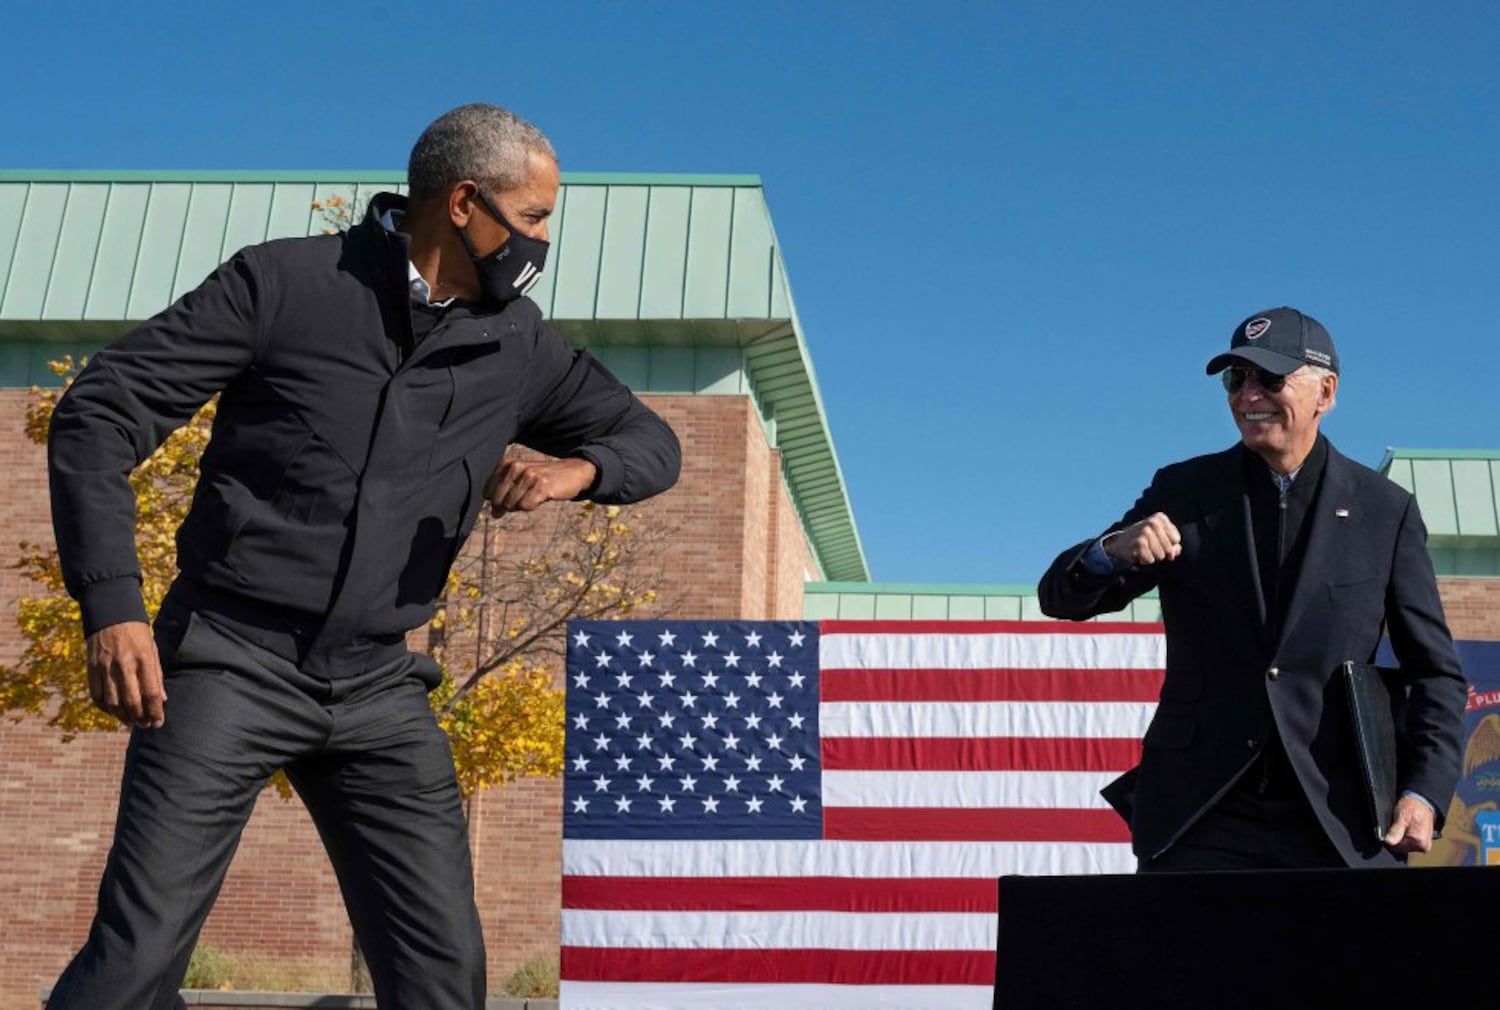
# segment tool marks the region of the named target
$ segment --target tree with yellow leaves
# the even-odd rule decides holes
[[[0,666],[0,710],[16,717],[43,716],[69,741],[81,732],[122,728],[115,718],[95,708],[89,694],[79,605],[66,594],[55,546],[22,542],[16,566],[37,591],[18,600],[16,619],[27,646],[16,666]],[[207,444],[216,404],[213,400],[132,473],[130,480],[137,499],[137,546],[141,563],[143,597],[149,613],[154,615],[175,574],[175,530],[186,513],[198,475],[197,462]],[[45,445],[49,422],[62,390],[33,388],[25,419],[25,433],[31,442]],[[53,371],[67,384],[81,365],[69,357],[50,364]]]
[[[656,587],[664,581],[661,561],[670,529],[639,514],[630,518],[622,507],[583,503],[546,512],[483,519],[472,543],[454,566],[438,610],[428,629],[428,651],[444,669],[448,678],[432,699],[453,744],[461,789],[466,793],[522,775],[557,775],[563,770],[564,692],[552,688],[554,670],[561,666],[566,621],[601,619],[668,610]]]
[[[465,794],[522,776],[556,776],[562,769],[565,693],[554,685],[555,657],[562,652],[565,621],[628,615],[657,604],[658,558],[667,533],[646,520],[627,519],[624,509],[583,504],[556,507],[547,513],[482,520],[480,532],[454,567],[435,617],[427,630],[427,649],[445,670],[445,680],[430,698],[452,743],[460,786]],[[22,543],[16,566],[36,589],[18,602],[17,621],[27,646],[17,664],[0,667],[0,710],[14,718],[41,717],[69,740],[83,732],[120,729],[118,721],[94,707],[89,695],[79,607],[66,593],[54,546]],[[175,534],[190,505],[200,458],[209,438],[215,406],[213,400],[131,474],[137,502],[136,533],[146,608],[153,617],[176,572]],[[33,388],[25,422],[27,437],[42,445],[61,390]],[[66,358],[52,366],[65,385],[82,365]]]

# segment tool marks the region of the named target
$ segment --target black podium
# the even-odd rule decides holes
[[[1057,1010],[1063,1008],[1178,1010],[1395,1008],[1399,1006],[1500,1007],[1500,868],[1380,869],[1073,877],[1007,877],[1000,879],[995,1010]]]

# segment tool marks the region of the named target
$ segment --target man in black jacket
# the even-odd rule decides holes
[[[493,105],[465,105],[437,119],[414,145],[409,168],[410,200],[381,193],[362,222],[343,235],[275,241],[241,250],[195,290],[94,358],[57,405],[48,442],[54,525],[67,586],[82,608],[91,695],[99,706],[132,726],[116,830],[89,939],[54,987],[50,1008],[169,1008],[256,796],[272,772],[284,769],[309,809],[330,855],[382,1006],[478,1010],[484,1005],[484,949],[474,902],[466,828],[449,748],[425,698],[441,677],[432,660],[406,652],[405,633],[425,622],[480,508],[530,511],[550,501],[634,502],[665,490],[677,480],[680,450],[672,430],[594,360],[563,345],[524,294],[542,270],[559,180],[555,151],[536,127]],[[151,631],[141,597],[129,472],[216,392],[219,410],[190,512],[178,534],[179,573]],[[513,441],[554,458],[501,460]]]
[[[1038,587],[1043,612],[1078,620],[1117,610],[1153,586],[1159,589],[1168,657],[1158,709],[1144,737],[1141,764],[1105,791],[1130,824],[1142,871],[1396,865],[1409,851],[1427,851],[1457,781],[1465,685],[1444,618],[1418,507],[1410,493],[1337,452],[1319,432],[1320,419],[1335,405],[1339,364],[1330,336],[1320,324],[1292,308],[1260,312],[1236,328],[1229,351],[1209,361],[1208,374],[1222,373],[1241,443],[1224,452],[1165,466],[1126,515],[1103,534],[1063,551]],[[1346,661],[1372,663],[1384,629],[1389,633],[1406,696],[1399,774],[1401,791],[1386,835],[1379,836],[1358,764],[1338,668]]]

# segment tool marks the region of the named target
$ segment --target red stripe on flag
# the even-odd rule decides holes
[[[716,949],[601,948],[564,946],[561,951],[561,978],[571,981],[742,983],[793,983],[870,985],[944,984],[949,985],[993,985],[996,954],[992,951],[940,951],[777,949],[752,950]]]
[[[832,840],[1013,841],[1090,842],[1129,842],[1129,827],[1112,809],[1000,808],[948,809],[929,808],[824,807],[824,838]]]
[[[821,749],[822,766],[827,770],[957,771],[1123,771],[1140,762],[1141,742],[1134,738],[891,738],[823,737]]]
[[[822,702],[887,701],[1007,701],[1156,702],[1164,676],[1161,670],[1114,669],[829,669],[819,675]]]
[[[995,912],[998,908],[996,880],[988,878],[925,878],[919,879],[820,877],[778,877],[668,878],[565,876],[562,882],[562,908],[685,911],[691,910],[758,911],[939,912]]]
[[[1082,623],[1043,621],[954,621],[940,620],[918,621],[883,620],[824,620],[819,622],[820,634],[824,636],[835,634],[892,636],[922,634],[957,636],[974,634],[1071,635],[1086,637],[1114,634],[1162,635],[1165,626],[1158,622],[1094,622]]]

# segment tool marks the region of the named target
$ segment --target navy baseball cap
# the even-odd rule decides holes
[[[1338,356],[1331,337],[1325,327],[1313,318],[1289,307],[1281,307],[1260,312],[1243,321],[1233,333],[1230,350],[1214,357],[1206,367],[1207,374],[1215,374],[1242,360],[1277,375],[1287,375],[1306,364],[1324,367],[1337,374],[1339,370]]]

